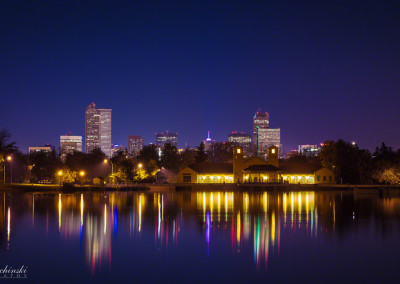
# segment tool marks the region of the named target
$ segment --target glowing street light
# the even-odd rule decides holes
[[[113,174],[113,163],[107,159],[104,159],[104,163],[108,164],[106,163],[110,162],[112,169],[112,176]]]
[[[143,166],[140,162],[138,165],[138,166],[140,170]]]
[[[84,171],[80,171],[79,175],[82,177],[81,179],[81,183],[80,186],[82,186],[82,179],[84,177],[85,173]]]
[[[6,157],[6,159],[9,163],[10,161],[11,170],[10,174],[11,178],[10,183],[12,183],[12,165],[11,163],[12,159],[12,155],[11,157],[10,155]],[[6,163],[4,163],[4,167],[3,171],[4,175],[4,179],[3,183],[5,184],[5,175]]]
[[[59,183],[60,181],[60,188],[61,186],[61,178],[63,174],[63,171],[59,170],[61,171],[58,171],[59,181],[60,179]]]

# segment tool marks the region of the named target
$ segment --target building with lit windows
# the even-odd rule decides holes
[[[100,148],[106,155],[106,156],[110,157],[111,153],[111,144],[112,146],[111,139],[111,114],[112,110],[110,109],[98,109],[98,110],[100,114]]]
[[[255,143],[257,151],[257,155],[265,159],[267,158],[268,150],[269,146],[275,146],[277,147],[279,152],[279,156],[281,156],[282,148],[282,146],[280,140],[280,129],[262,128],[257,128],[256,131],[256,139]]]
[[[100,148],[106,155],[107,157],[111,157],[111,115],[112,109],[96,109],[96,104],[92,103],[87,106],[85,113],[85,150],[87,153],[91,151],[96,148]]]
[[[168,143],[176,147],[177,147],[178,135],[178,133],[171,133],[167,131],[166,132],[158,133],[155,134],[156,144],[156,146],[161,147]]]
[[[35,154],[40,152],[43,153],[49,154],[51,152],[55,151],[55,147],[49,144],[45,144],[47,145],[34,147],[29,147],[28,150],[29,154]]]
[[[302,155],[309,156],[313,156],[315,157],[319,155],[321,148],[316,145],[310,145],[306,144],[308,145],[299,145],[298,148],[298,153]]]
[[[259,111],[255,113],[253,120],[253,139],[254,143],[256,141],[257,129],[258,128],[269,128],[269,116],[268,112],[261,112]]]
[[[119,154],[120,153],[121,153],[125,156],[129,155],[128,154],[128,151],[126,147],[122,145],[116,144],[114,144],[112,148],[111,153],[112,157],[113,157]]]
[[[140,152],[143,148],[144,144],[144,138],[140,137],[142,136],[133,135],[129,135],[128,138],[128,155],[136,157]]]
[[[280,139],[280,129],[273,129],[269,128],[269,114],[266,112],[262,112],[258,111],[254,116],[253,121],[253,140],[254,148],[256,155],[265,159],[267,158],[268,148],[273,145],[279,148],[279,156],[282,157],[282,147]]]
[[[250,183],[254,184],[267,183],[307,184],[331,184],[335,183],[334,173],[329,169],[321,167],[321,165],[309,163],[288,163],[279,161],[279,149],[275,146],[270,146],[267,151],[268,161],[258,157],[253,157],[249,159],[244,159],[242,146],[236,146],[233,150],[233,163],[195,163],[179,171],[177,175],[177,183],[216,183]]]
[[[228,135],[228,142],[235,146],[239,145],[239,146],[243,147],[244,155],[245,157],[249,157],[251,153],[251,147],[252,141],[251,136],[242,132],[238,133],[240,132],[235,131]]]
[[[82,136],[72,136],[71,134],[68,134],[60,136],[60,157],[62,161],[65,161],[67,154],[75,152],[75,151],[82,152]]]

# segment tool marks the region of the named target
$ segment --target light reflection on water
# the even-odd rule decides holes
[[[29,231],[37,228],[39,239],[31,240],[32,244],[43,241],[56,242],[48,233],[55,231],[61,241],[68,247],[72,258],[85,258],[86,266],[91,275],[100,274],[131,260],[122,255],[121,250],[128,250],[133,247],[142,246],[148,248],[150,242],[152,249],[146,252],[153,258],[155,254],[165,254],[168,260],[169,255],[179,251],[180,242],[183,248],[188,242],[197,247],[211,260],[217,255],[228,258],[234,254],[254,267],[254,273],[267,272],[272,256],[276,266],[277,260],[287,256],[281,256],[281,250],[298,242],[306,244],[314,240],[318,242],[324,240],[333,244],[335,239],[349,232],[354,235],[366,222],[373,228],[371,237],[378,238],[388,232],[393,232],[398,238],[400,214],[400,197],[357,196],[352,193],[338,192],[285,192],[281,193],[265,192],[195,192],[161,193],[108,192],[102,193],[50,194],[38,193],[16,194],[4,193],[0,221],[0,229],[7,237],[0,239],[0,250],[12,251],[21,245],[21,238],[13,240],[14,235],[18,236],[19,230]],[[179,262],[184,267],[186,261],[177,254],[172,261]],[[80,243],[77,251],[74,246],[75,241]],[[223,250],[228,245],[231,250]],[[132,258],[140,257],[132,254]],[[29,215],[28,220],[23,217]],[[199,254],[199,250],[192,253]]]

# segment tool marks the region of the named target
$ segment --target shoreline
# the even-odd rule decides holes
[[[105,187],[85,186],[80,186],[64,188],[54,184],[0,184],[0,191],[5,192],[60,192],[65,193],[84,192],[91,191],[95,192],[104,191],[111,191],[165,192],[200,191],[234,191],[238,192],[255,191],[269,191],[276,192],[299,191],[352,191],[358,194],[380,194],[385,193],[400,194],[400,185],[320,185],[314,184],[310,185],[306,184],[141,184],[126,186]]]

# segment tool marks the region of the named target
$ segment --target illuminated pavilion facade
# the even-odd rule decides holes
[[[177,183],[223,184],[226,183],[277,183],[300,184],[333,184],[335,180],[334,173],[330,170],[314,164],[302,163],[279,162],[279,149],[275,146],[268,147],[268,162],[258,157],[254,157],[246,160],[243,157],[243,148],[237,145],[233,150],[233,163],[194,163],[179,171],[177,177]]]

